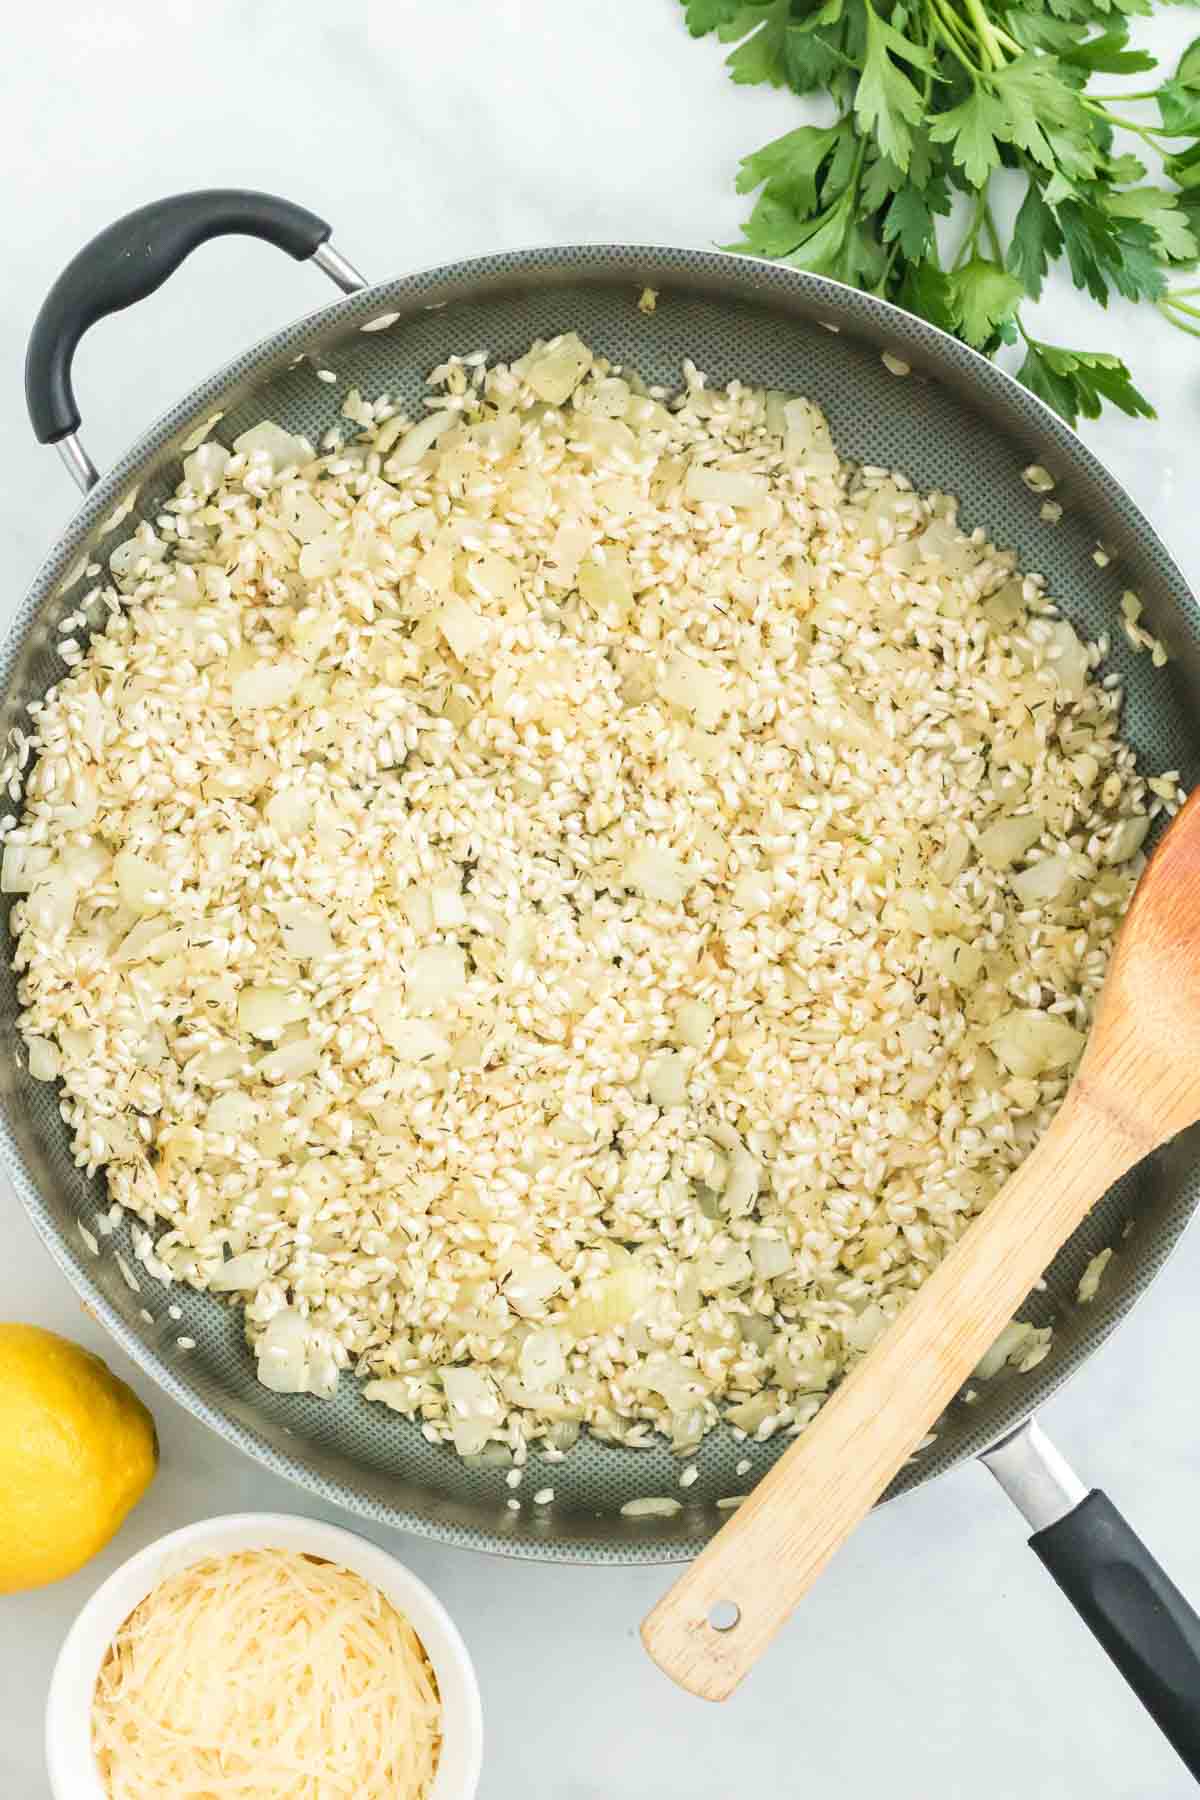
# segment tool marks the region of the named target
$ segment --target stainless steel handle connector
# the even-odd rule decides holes
[[[1036,1532],[1056,1523],[1074,1510],[1086,1496],[1088,1490],[1040,1428],[1036,1418],[1030,1418],[980,1458]]]
[[[78,435],[73,432],[55,442],[55,447],[72,478],[83,493],[87,494],[99,481],[99,472],[79,440]]]
[[[361,292],[369,285],[365,277],[328,240],[318,245],[310,260],[323,271],[344,294]],[[99,472],[75,431],[57,441],[55,446],[64,464],[81,492],[86,495],[100,480]]]

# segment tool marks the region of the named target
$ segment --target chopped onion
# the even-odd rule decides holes
[[[234,452],[248,457],[265,456],[275,474],[292,465],[302,465],[312,460],[312,447],[304,438],[291,434],[272,421],[261,422],[235,439],[233,443]]]
[[[4,845],[3,857],[0,863],[0,892],[21,894],[29,893],[39,879],[45,876],[53,863],[53,852],[46,847],[9,842]]]
[[[434,411],[410,428],[400,439],[388,460],[388,471],[401,471],[415,466],[421,459],[458,420],[456,413],[445,411]]]
[[[724,713],[730,710],[732,698],[727,679],[717,671],[682,650],[669,656],[658,684],[661,695],[672,704],[694,713],[699,724],[706,729],[714,728]]]
[[[1028,868],[1011,876],[1009,884],[1023,907],[1030,908],[1040,906],[1063,896],[1074,879],[1071,858],[1065,854],[1053,854],[1031,864]]]
[[[939,881],[948,887],[967,865],[971,852],[970,840],[960,828],[952,826],[947,829],[944,847],[935,859],[931,871]]]
[[[285,706],[297,692],[307,672],[303,664],[286,656],[275,660],[262,660],[237,673],[232,681],[232,704],[235,713],[245,713]]]
[[[518,1362],[522,1383],[529,1391],[542,1392],[555,1387],[564,1377],[566,1372],[566,1338],[557,1327],[529,1332],[521,1347]]]
[[[195,1080],[206,1085],[211,1085],[240,1073],[247,1063],[247,1053],[236,1045],[226,1045],[205,1052],[195,1058],[188,1065],[189,1071]]]
[[[151,951],[157,959],[161,959],[183,948],[187,942],[186,932],[171,928],[170,921],[162,915],[151,915],[140,920],[123,938],[112,955],[115,963],[142,961]]]
[[[434,928],[441,930],[455,930],[466,924],[468,915],[460,887],[456,882],[436,883],[431,890],[431,901],[432,921]]]
[[[738,508],[754,506],[767,498],[770,490],[768,477],[746,471],[721,469],[694,464],[688,468],[684,484],[685,498],[698,503],[716,503]]]
[[[983,952],[954,935],[947,935],[930,941],[928,954],[931,965],[943,980],[966,992],[973,988],[981,975],[984,965]]]
[[[161,902],[169,886],[168,876],[156,863],[133,852],[125,850],[118,853],[114,859],[113,874],[121,899],[135,911],[147,911]]]
[[[672,852],[644,843],[632,853],[625,865],[624,876],[626,884],[650,899],[669,904],[678,904],[698,879]]]
[[[272,1317],[255,1346],[259,1381],[270,1390],[282,1393],[309,1393],[321,1398],[331,1398],[337,1386],[337,1367],[331,1355],[324,1349],[320,1335],[300,1313],[286,1306]]]
[[[581,563],[578,574],[579,592],[584,601],[602,616],[620,622],[629,616],[633,602],[633,592],[628,560],[623,552],[608,548],[602,559],[595,552]]]
[[[773,894],[770,876],[757,870],[748,870],[734,883],[731,895],[732,904],[750,917],[768,910],[772,904]]]
[[[385,1043],[400,1063],[413,1065],[425,1062],[436,1064],[444,1063],[450,1058],[451,1040],[430,1021],[408,1017],[404,1014],[402,1005],[394,995],[384,995],[376,1001],[372,1011]]]
[[[1000,870],[1008,868],[1020,859],[1039,840],[1045,829],[1045,822],[1040,816],[1031,814],[1002,818],[986,829],[980,836],[977,847],[980,858],[991,867]]]
[[[879,1305],[869,1304],[851,1321],[844,1327],[844,1334],[847,1344],[855,1351],[863,1353],[870,1349],[886,1328],[888,1321]]]
[[[443,1368],[441,1375],[455,1447],[461,1455],[477,1454],[499,1426],[501,1410],[497,1392],[491,1380],[473,1368]]]
[[[267,1277],[269,1259],[267,1251],[260,1249],[253,1249],[234,1256],[226,1261],[209,1279],[209,1290],[216,1292],[255,1291]]]
[[[566,1315],[566,1320],[574,1336],[579,1339],[606,1332],[616,1327],[628,1324],[649,1298],[652,1290],[651,1278],[639,1263],[630,1259],[600,1280],[592,1291],[577,1298]]]
[[[315,1072],[320,1062],[320,1046],[316,1041],[302,1038],[285,1044],[262,1058],[257,1065],[258,1073],[266,1080],[274,1083],[297,1079]]]
[[[244,1092],[236,1090],[218,1095],[209,1106],[205,1119],[205,1129],[214,1133],[238,1135],[248,1130],[258,1118],[258,1107],[254,1100]]]
[[[194,452],[183,459],[183,471],[184,479],[197,495],[206,498],[220,486],[227,465],[230,459],[230,452],[217,442],[211,441],[201,444]]]
[[[1072,1067],[1081,1053],[1085,1042],[1084,1035],[1059,1016],[1031,1010],[1015,1010],[1006,1014],[991,1028],[988,1041],[996,1056],[1013,1075],[1030,1078]]]
[[[784,456],[789,464],[816,475],[835,475],[839,467],[839,459],[824,415],[813,403],[803,398],[786,400],[783,408],[785,421]]]
[[[1011,1321],[1003,1330],[973,1371],[976,1378],[985,1380],[993,1377],[1008,1362],[1017,1358],[1035,1332],[1035,1327],[1028,1323]]]
[[[754,1269],[750,1256],[741,1245],[731,1244],[721,1251],[711,1251],[700,1260],[699,1277],[702,1290],[708,1293],[714,1293],[746,1283],[753,1277]]]
[[[329,955],[334,949],[334,940],[324,913],[316,906],[298,902],[277,905],[275,910],[280,926],[285,948],[289,954],[301,960],[319,960]]]
[[[1047,664],[1057,682],[1070,698],[1077,699],[1084,695],[1090,671],[1087,649],[1069,622],[1063,618],[1049,621],[1049,638],[1046,648]]]
[[[313,811],[313,798],[301,788],[290,787],[273,794],[266,804],[264,811],[267,821],[282,838],[289,839],[304,832],[311,822]]]
[[[744,1216],[752,1210],[758,1196],[760,1183],[760,1169],[756,1160],[743,1146],[734,1147],[729,1166],[729,1170],[722,1192],[722,1204],[725,1212],[732,1217]]]
[[[788,1272],[792,1266],[793,1257],[790,1245],[784,1240],[762,1233],[754,1233],[750,1240],[750,1259],[755,1272],[761,1279],[772,1280]]]
[[[32,1078],[39,1081],[52,1081],[60,1074],[61,1059],[58,1047],[51,1041],[45,1038],[30,1036],[25,1040],[27,1053],[28,1071]]]
[[[304,545],[326,537],[332,532],[334,521],[333,516],[298,483],[286,489],[280,503],[281,515],[289,531]]]
[[[407,1002],[411,1010],[418,1011],[439,1007],[457,998],[467,982],[465,953],[458,945],[440,944],[416,951],[407,959],[405,969]]]
[[[650,1353],[637,1371],[637,1379],[641,1385],[660,1395],[673,1413],[686,1411],[708,1396],[710,1388],[697,1367],[687,1364],[678,1357],[656,1349]]]
[[[569,588],[575,584],[581,560],[592,544],[592,534],[588,527],[571,519],[564,519],[558,525],[551,546],[551,560],[545,571],[547,578],[556,585]]]
[[[565,1284],[563,1272],[550,1258],[518,1250],[510,1253],[507,1259],[507,1271],[502,1281],[504,1296],[511,1308],[522,1317],[537,1317],[541,1315],[548,1299],[559,1292]]]
[[[678,1053],[667,1052],[655,1057],[648,1066],[647,1087],[650,1099],[656,1105],[663,1109],[685,1105],[687,1098],[687,1069],[683,1057]]]
[[[544,349],[533,352],[514,366],[514,371],[522,375],[539,399],[552,406],[558,406],[567,401],[591,365],[592,354],[575,333],[566,333]]]
[[[303,545],[299,558],[299,571],[304,580],[313,581],[325,578],[337,572],[343,560],[343,543],[339,538],[329,535],[315,537]]]
[[[1150,822],[1148,816],[1143,815],[1122,820],[1114,829],[1104,850],[1104,861],[1110,865],[1116,865],[1128,860],[1140,849],[1148,833]]]
[[[714,1024],[715,1016],[712,1007],[701,1001],[683,1001],[678,1008],[675,1017],[675,1035],[681,1043],[698,1050],[705,1048]]]
[[[269,1040],[280,1036],[288,1025],[305,1017],[310,1006],[304,995],[279,984],[264,984],[244,987],[238,995],[237,1012],[239,1026],[254,1037]]]
[[[456,656],[463,661],[476,654],[487,643],[491,633],[488,623],[459,595],[450,595],[438,609],[437,620],[439,629]]]
[[[50,935],[63,931],[72,924],[78,895],[75,884],[52,870],[49,877],[38,882],[25,901],[26,922],[40,932]]]

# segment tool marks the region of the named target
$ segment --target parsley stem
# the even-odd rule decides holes
[[[965,10],[973,26],[987,65],[993,70],[1005,67],[1006,57],[998,42],[991,22],[980,0],[964,0]]]
[[[933,9],[930,14],[931,21],[938,36],[971,76],[973,81],[985,71],[971,56],[972,42],[965,25],[946,0],[933,0]]]
[[[1003,248],[991,209],[987,199],[985,189],[984,204],[984,223],[990,243],[995,261],[1003,267],[1005,260]]]
[[[1171,308],[1185,314],[1190,317],[1200,320],[1200,309],[1186,303],[1176,297],[1179,290],[1167,292],[1158,303],[1160,309]]]
[[[1187,134],[1168,134],[1111,112],[1104,106],[1096,103],[1089,97],[1084,97],[1081,102],[1084,108],[1098,117],[1102,118],[1111,126],[1130,131],[1152,145],[1156,150],[1160,148],[1158,140],[1164,137]]]
[[[977,248],[979,237],[986,224],[990,223],[991,216],[987,198],[988,190],[987,185],[977,193],[973,219],[961,243],[953,265],[955,269],[959,268],[973,256]]]
[[[1168,297],[1159,300],[1156,304],[1163,317],[1175,327],[1195,337],[1200,338],[1200,325],[1189,324],[1176,314],[1180,311],[1186,311],[1190,317],[1200,318],[1200,314],[1193,309],[1180,307]]]
[[[1088,93],[1087,98],[1102,105],[1121,104],[1132,101],[1142,101],[1156,98],[1158,89],[1130,91],[1118,94],[1102,94]]]
[[[997,40],[1006,48],[1018,56],[1026,54],[1026,48],[998,24],[993,21],[992,29]]]
[[[893,268],[901,247],[897,239],[892,244],[888,252],[883,272],[876,286],[872,291],[881,298],[885,298],[887,286],[890,279]]]

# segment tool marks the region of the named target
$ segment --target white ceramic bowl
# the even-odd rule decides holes
[[[99,1670],[112,1639],[128,1615],[162,1579],[203,1558],[248,1549],[277,1548],[320,1557],[353,1570],[380,1589],[410,1621],[424,1645],[436,1675],[443,1707],[443,1746],[430,1800],[474,1800],[481,1770],[483,1735],[481,1704],[475,1672],[463,1640],[443,1606],[421,1581],[386,1551],[354,1533],[320,1521],[287,1514],[249,1513],[218,1517],[193,1524],[155,1541],[117,1569],[89,1600],[66,1636],[51,1678],[46,1719],[46,1763],[55,1800],[105,1800],[90,1743],[91,1703]]]

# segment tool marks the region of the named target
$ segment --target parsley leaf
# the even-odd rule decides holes
[[[1063,62],[1088,71],[1121,74],[1139,73],[1153,70],[1157,65],[1154,57],[1143,51],[1128,49],[1128,28],[1122,24],[1108,29],[1098,36],[1080,41],[1070,41],[1058,47],[1058,55]]]
[[[805,94],[827,87],[831,88],[844,79],[846,66],[837,49],[822,35],[809,31],[807,27],[791,24],[785,33],[784,60],[790,87],[798,94]]]
[[[843,201],[819,221],[810,221],[811,229],[796,248],[781,260],[793,267],[811,272],[832,274],[845,244],[849,222],[849,210]]]
[[[1131,417],[1155,418],[1154,409],[1134,385],[1127,366],[1115,356],[1088,352],[1073,352],[1030,340],[1024,362],[1017,373],[1021,382],[1072,425],[1079,417],[1098,418],[1106,400]]]
[[[823,128],[804,126],[771,142],[742,160],[736,182],[737,192],[747,193],[767,182],[776,196],[784,192],[797,210],[809,210],[816,205],[818,171],[838,140],[840,132],[838,127]]]
[[[959,322],[960,335],[974,348],[983,349],[1003,341],[1012,341],[1015,336],[1013,325],[1017,309],[1025,295],[1023,284],[1017,278],[995,263],[979,257],[974,257],[950,276]]]
[[[1105,209],[1117,217],[1142,220],[1152,231],[1158,255],[1169,262],[1190,263],[1200,254],[1200,250],[1174,194],[1159,188],[1144,186],[1111,193],[1104,198]]]
[[[950,143],[954,162],[962,168],[971,187],[981,188],[990,174],[1001,162],[999,141],[1008,135],[1008,119],[1000,101],[982,87],[976,87],[965,101],[936,119],[928,130],[933,142]]]
[[[748,219],[742,225],[742,240],[722,247],[735,253],[774,258],[786,256],[801,241],[807,216],[798,210],[785,198],[778,198],[769,190],[761,195]]]
[[[749,36],[727,57],[727,66],[734,82],[747,85],[767,84],[776,87],[788,85],[788,73],[786,57],[786,33],[790,0],[775,0],[767,15]]]
[[[899,303],[947,332],[957,333],[961,320],[958,297],[950,277],[934,263],[925,261],[909,266],[897,294]]]
[[[1063,249],[1063,238],[1055,212],[1046,202],[1039,184],[1031,179],[1024,199],[1015,219],[1007,260],[1008,268],[1022,283],[1031,297],[1037,299],[1040,295],[1046,274]]]
[[[1200,134],[1200,92],[1177,80],[1164,83],[1157,91],[1156,97],[1164,133],[1173,136],[1191,136]]]
[[[745,11],[744,0],[684,0],[685,20],[688,31],[695,37],[703,36],[729,23]]]
[[[1166,280],[1155,254],[1155,235],[1151,227],[1140,219],[1116,217],[1088,200],[1069,200],[1060,207],[1057,214],[1073,279],[1078,287],[1085,288],[1101,306],[1107,306],[1111,286],[1127,299],[1158,298],[1165,292]]]
[[[916,87],[893,58],[898,57],[917,69],[932,72],[933,66],[926,50],[914,43],[880,17],[871,0],[865,0],[866,54],[854,102],[854,110],[864,132],[872,133],[881,151],[903,171],[908,169],[912,140],[910,127],[922,121],[926,105]]]
[[[934,224],[929,195],[917,188],[907,184],[896,193],[887,209],[882,226],[882,236],[885,243],[899,242],[905,256],[918,261],[934,246]],[[948,202],[943,210],[949,210]]]

